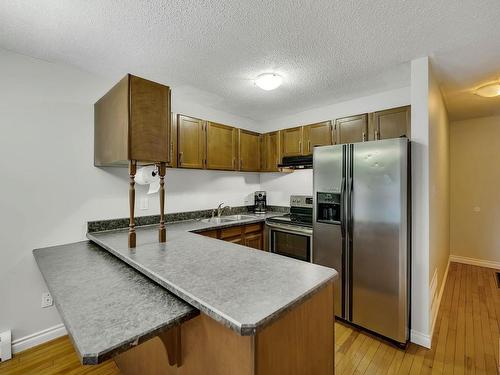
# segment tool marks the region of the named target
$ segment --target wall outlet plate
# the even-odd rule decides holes
[[[53,299],[50,293],[48,292],[44,292],[46,293],[42,293],[41,306],[43,308],[49,307],[53,305]]]
[[[138,207],[142,210],[146,210],[149,209],[149,198],[147,197],[141,197],[140,200],[140,207]]]

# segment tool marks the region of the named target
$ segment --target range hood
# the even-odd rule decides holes
[[[309,155],[305,156],[295,156],[283,157],[282,162],[282,163],[278,165],[279,168],[298,169],[311,169],[313,165],[313,157],[312,155]]]

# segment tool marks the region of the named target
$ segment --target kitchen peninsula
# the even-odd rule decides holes
[[[217,224],[194,220],[167,224],[168,237],[165,243],[158,243],[156,226],[137,227],[137,248],[127,248],[127,229],[89,233],[88,238],[96,244],[82,243],[65,246],[85,248],[78,257],[88,258],[84,253],[90,251],[94,257],[102,257],[102,261],[86,263],[77,276],[61,267],[56,272],[51,265],[66,257],[64,264],[70,263],[70,253],[54,248],[34,250],[35,257],[53,295],[76,349],[84,363],[97,363],[112,356],[124,374],[148,373],[187,374],[332,374],[334,365],[333,281],[338,273],[331,269],[192,233],[260,222],[264,217],[246,217],[245,219]],[[96,272],[85,272],[88,266],[105,264],[111,277],[124,273],[122,278],[109,293],[126,301],[127,295],[124,290],[130,289],[129,308],[110,316],[106,300],[97,299],[89,314],[75,314],[77,300],[68,296],[68,289],[61,286],[69,281],[78,289],[74,280],[82,284],[81,288],[99,293],[89,286],[98,282],[95,287],[103,290],[107,278],[103,275],[94,279]],[[85,347],[79,337],[88,336],[84,329],[95,322],[100,323],[102,330],[91,330],[93,336],[85,341],[97,344]],[[135,313],[148,318],[140,327],[141,331],[129,321]],[[138,284],[145,288],[149,303],[141,307],[141,297],[137,295]],[[118,336],[115,341],[106,331],[114,326]],[[128,305],[121,300],[114,303]],[[96,352],[106,353],[101,358]]]

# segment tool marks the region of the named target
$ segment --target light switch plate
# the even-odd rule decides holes
[[[145,210],[149,209],[149,198],[147,197],[141,197],[140,202],[139,208],[142,210]]]

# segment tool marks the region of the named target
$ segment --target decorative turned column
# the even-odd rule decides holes
[[[130,212],[129,213],[130,217],[128,239],[128,244],[129,248],[136,248],[136,242],[135,221],[134,217],[135,203],[135,178],[137,166],[137,162],[134,160],[130,160],[129,163],[129,208]]]
[[[166,242],[166,231],[164,214],[165,200],[164,178],[166,173],[166,163],[161,161],[158,165],[160,184],[159,196],[160,204],[160,214],[159,237],[159,242]]]

